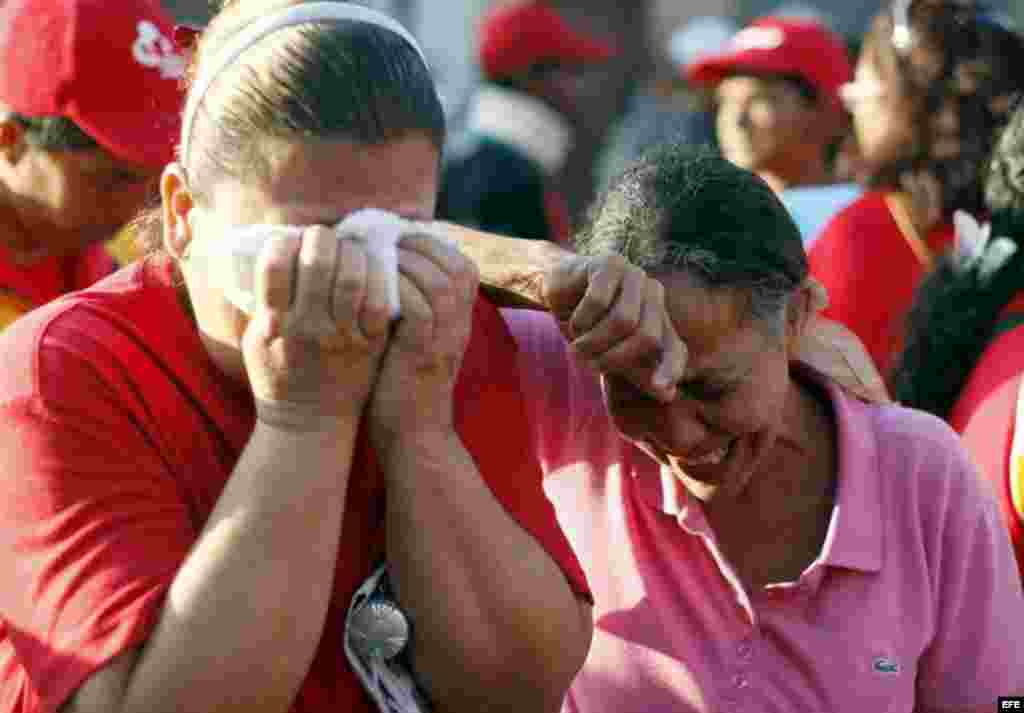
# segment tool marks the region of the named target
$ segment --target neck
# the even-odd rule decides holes
[[[758,171],[758,175],[768,184],[777,195],[781,195],[784,191],[790,188],[804,187],[822,185],[827,185],[833,182],[833,177],[824,162],[809,162],[801,162],[796,169],[783,171],[771,169]]]
[[[539,99],[520,92],[493,86],[485,86],[475,96],[468,121],[468,129],[489,136],[518,148],[543,169],[550,176],[558,173],[565,163],[573,142],[573,132],[569,123],[557,112]]]
[[[774,456],[767,465],[763,479],[764,490],[759,496],[768,506],[766,511],[794,515],[833,498],[835,485],[835,428],[827,395],[816,385],[810,385],[797,377],[792,380],[791,393],[787,401],[787,429],[777,443]]]

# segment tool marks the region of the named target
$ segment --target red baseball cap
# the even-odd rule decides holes
[[[484,75],[492,79],[514,75],[525,71],[538,62],[549,61],[570,64],[580,64],[606,61],[618,52],[610,43],[573,30],[554,9],[543,2],[537,0],[500,6],[485,16],[480,31],[479,62]]]
[[[173,25],[156,0],[6,0],[0,4],[0,102],[14,112],[27,116],[61,116],[68,118],[117,158],[159,169],[172,160],[180,129],[180,117],[184,96],[182,81],[187,60],[173,44]]]
[[[708,56],[696,62],[686,70],[686,77],[693,84],[714,86],[731,74],[740,73],[796,75],[806,80],[825,97],[840,107],[839,87],[852,79],[852,69],[849,55],[844,40],[819,22],[792,18],[766,17],[757,20],[736,34],[722,52]]]

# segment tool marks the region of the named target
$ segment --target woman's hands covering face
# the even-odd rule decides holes
[[[479,278],[475,265],[454,247],[443,241],[424,233],[410,233],[401,239],[398,246],[399,282],[402,316],[395,328],[382,361],[378,380],[372,398],[370,414],[370,432],[374,445],[382,450],[392,448],[403,438],[417,439],[424,435],[451,433],[453,428],[453,392],[471,332]]]
[[[597,257],[572,256],[564,259],[544,276],[544,298],[548,307],[558,320],[563,333],[575,352],[601,373],[621,375],[647,394],[665,402],[675,399],[677,383],[682,379],[687,357],[686,347],[676,332],[667,309],[663,285],[617,254]]]
[[[258,259],[254,280],[257,305],[242,340],[243,357],[256,402],[258,418],[271,425],[297,430],[329,429],[338,419],[350,424],[357,421],[372,389],[381,357],[388,341],[390,310],[384,272],[359,242],[338,239],[335,230],[317,225],[305,230],[300,241],[284,238],[267,241]]]

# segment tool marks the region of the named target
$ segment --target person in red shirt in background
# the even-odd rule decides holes
[[[809,252],[811,271],[829,291],[830,305],[823,314],[846,325],[859,336],[883,374],[889,373],[915,289],[935,258],[953,241],[952,216],[957,208],[979,215],[984,209],[980,175],[992,149],[998,129],[1006,123],[1014,94],[1024,89],[1024,41],[981,6],[949,0],[897,0],[890,8],[876,16],[866,37],[853,81],[842,93],[852,113],[864,182],[870,190],[832,219]]]
[[[734,36],[726,50],[703,58],[686,68],[687,79],[694,85],[714,88],[717,105],[716,132],[722,155],[734,164],[758,174],[780,196],[787,188],[832,183],[829,155],[846,129],[846,120],[837,90],[852,77],[851,63],[842,38],[814,20],[766,17],[757,20]]]
[[[615,55],[616,49],[608,42],[573,29],[545,0],[525,0],[499,6],[482,19],[478,59],[484,83],[471,100],[465,139],[454,142],[445,163],[438,206],[439,218],[501,234],[566,244],[572,229],[568,207],[557,181],[573,146],[575,129],[581,115],[577,105],[584,68],[602,65]]]
[[[172,43],[172,23],[155,0],[12,0],[0,4],[0,329],[25,312],[73,290],[81,289],[116,270],[117,260],[104,244],[142,207],[155,188],[155,178],[172,158],[182,99],[179,83],[186,63]]]
[[[894,393],[903,403],[944,417],[961,434],[984,475],[995,487],[1016,551],[1021,574],[1024,579],[1024,248],[1024,108],[1016,109],[994,152],[986,184],[986,203],[992,218],[987,228],[966,215],[956,215],[956,247],[939,258],[934,271],[923,280],[909,314],[905,344],[893,373]]]

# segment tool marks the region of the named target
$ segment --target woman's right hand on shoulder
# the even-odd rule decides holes
[[[260,421],[274,427],[299,431],[328,429],[340,421],[350,425],[357,423],[375,381],[380,359],[388,340],[391,315],[385,276],[358,241],[338,240],[334,229],[315,225],[305,230],[300,243],[290,238],[267,241],[255,270],[255,293],[258,303],[242,340],[243,354]]]
[[[568,256],[544,274],[543,294],[546,305],[559,322],[562,332],[576,353],[600,373],[621,375],[639,388],[662,401],[674,400],[678,382],[682,379],[687,357],[686,345],[677,334],[667,309],[664,288],[660,282],[620,255],[611,254],[598,256]]]

